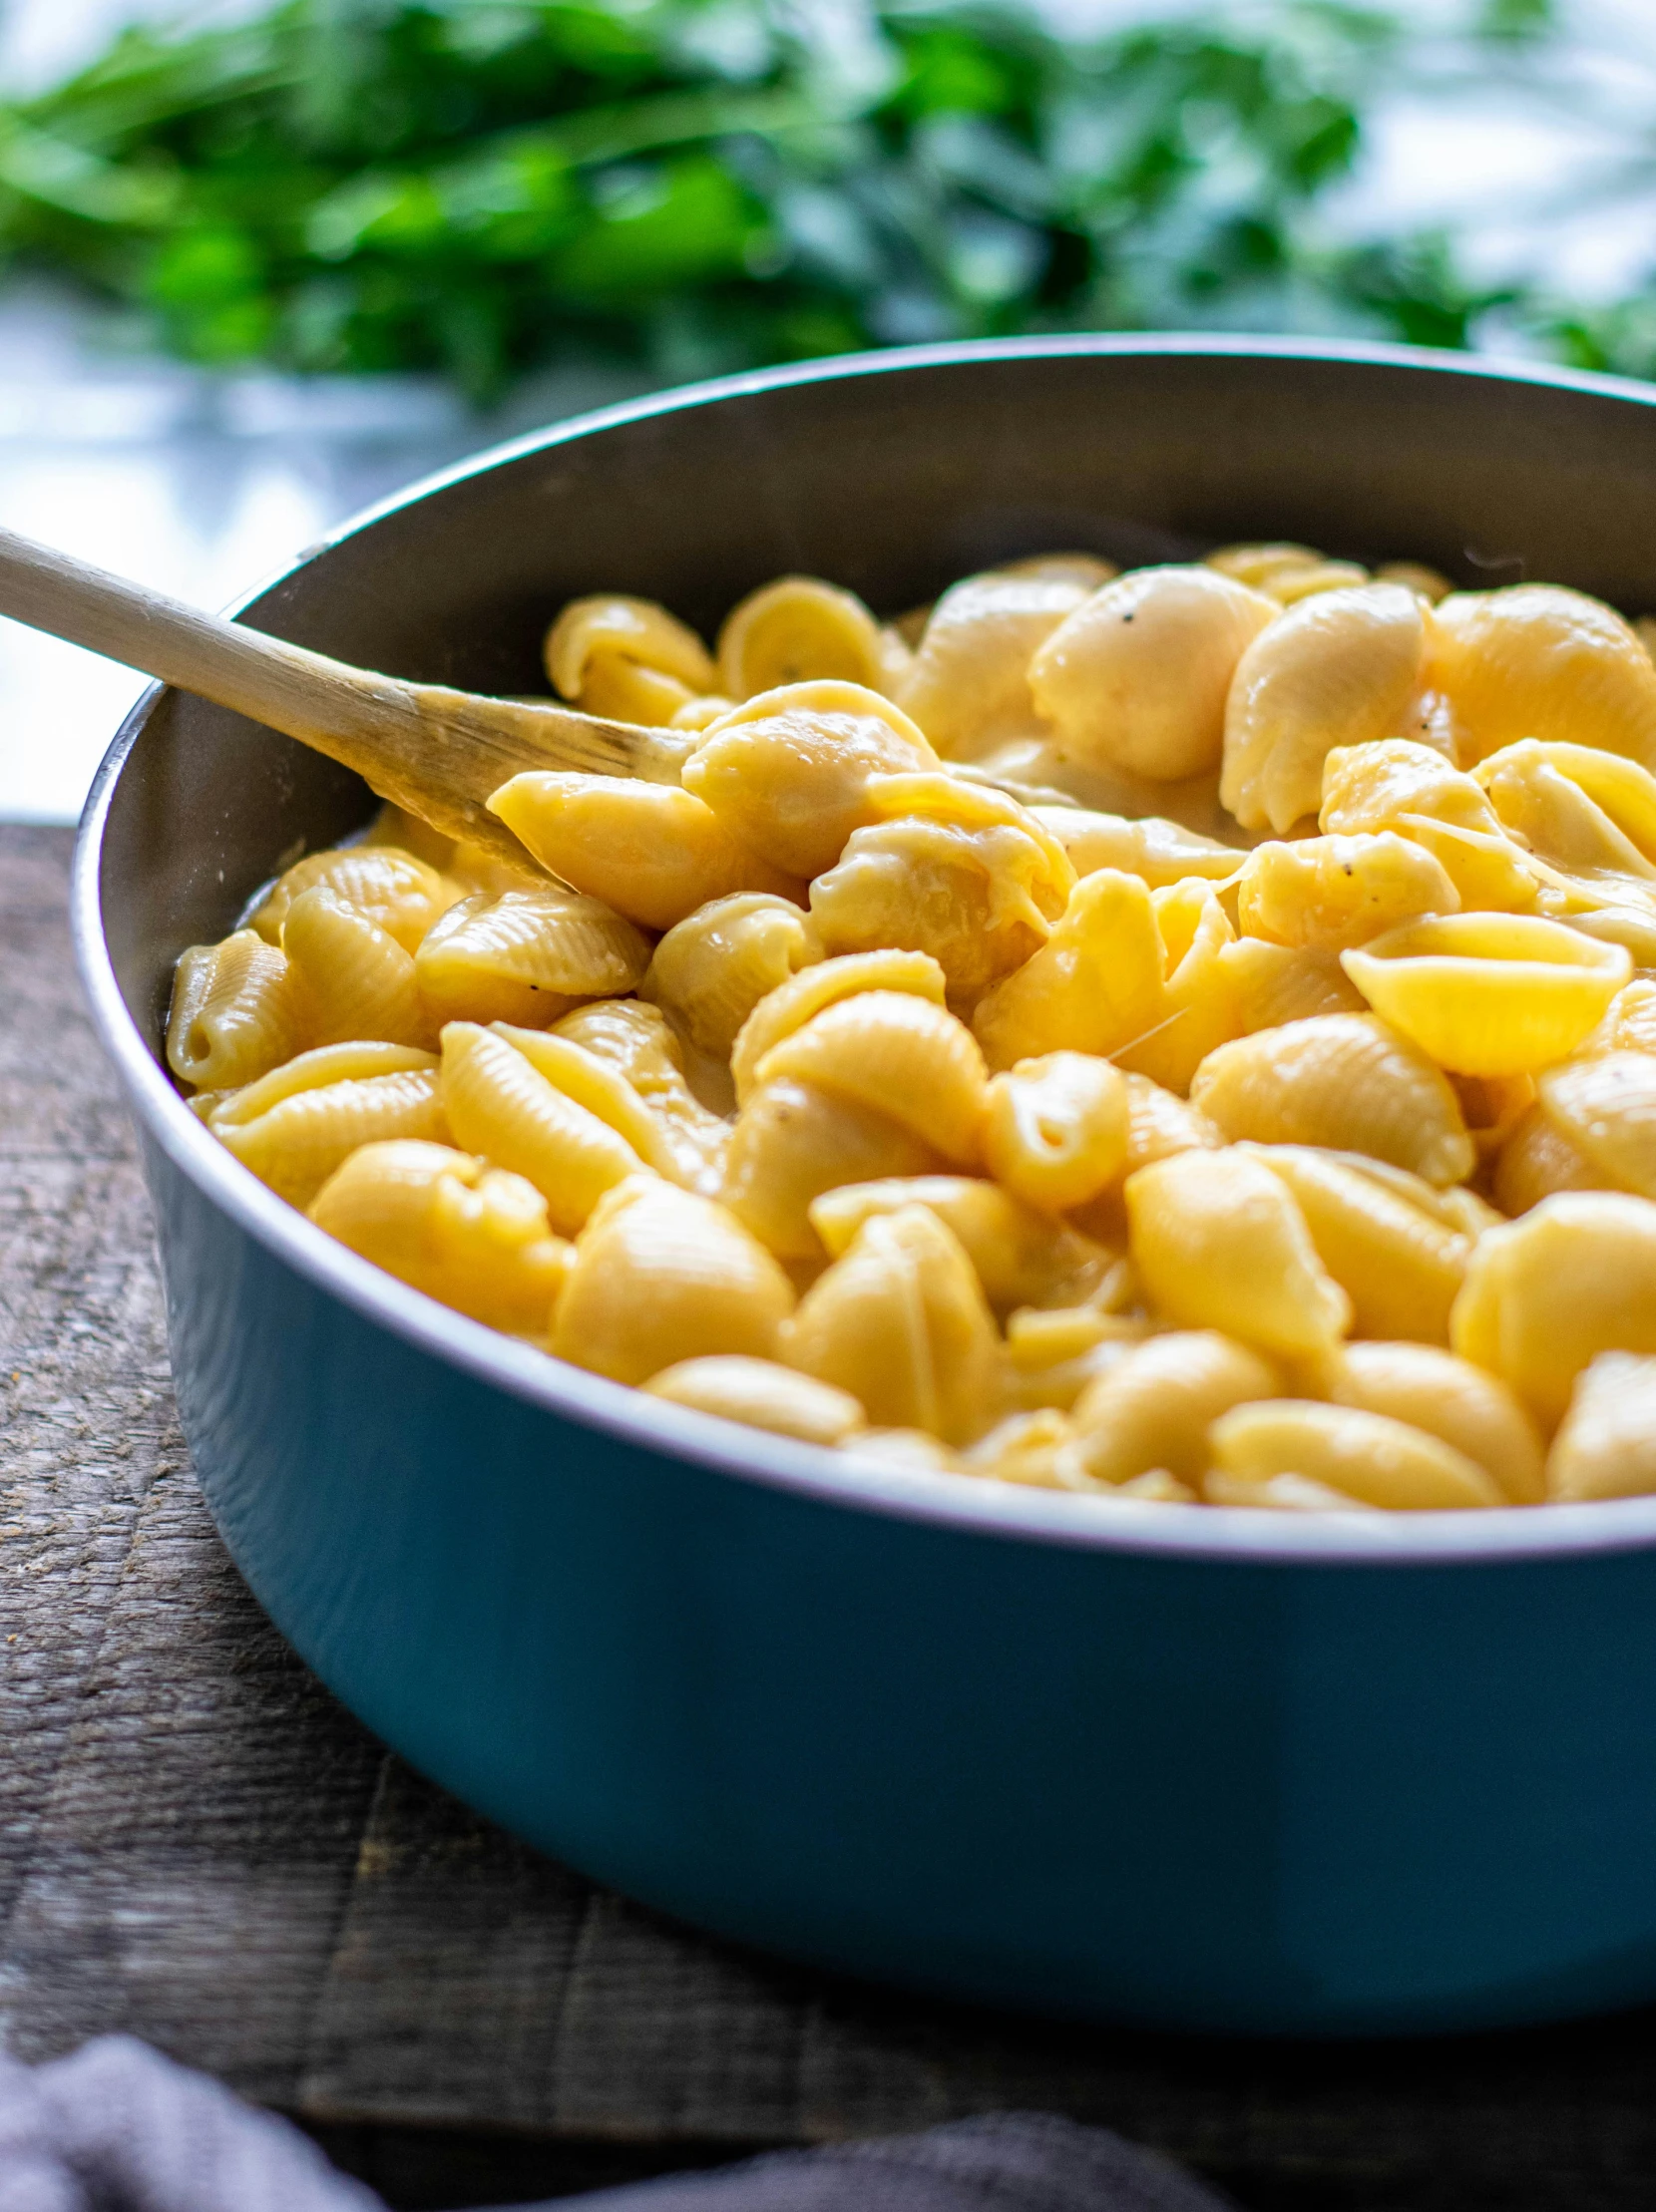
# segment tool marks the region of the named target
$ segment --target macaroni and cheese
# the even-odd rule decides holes
[[[178,961],[166,1056],[205,1126],[256,1177],[353,1251],[459,1312],[674,1405],[891,1465],[1132,1501],[1300,1512],[1474,1509],[1656,1493],[1656,668],[1636,629],[1596,599],[1544,583],[1463,594],[1418,563],[1368,569],[1295,545],[1252,545],[1122,574],[1092,555],[1055,553],[974,576],[891,622],[827,580],[788,575],[748,594],[709,644],[661,606],[612,593],[572,602],[547,634],[548,678],[578,708],[680,733],[677,783],[540,771],[514,776],[489,803],[524,848],[519,871],[387,807],[359,843],[299,859],[262,892],[232,934]]]

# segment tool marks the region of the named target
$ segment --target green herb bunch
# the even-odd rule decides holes
[[[1014,6],[866,0],[283,0],[260,19],[227,28],[127,32],[96,65],[46,96],[0,109],[0,256],[69,272],[146,311],[173,349],[207,363],[265,359],[300,370],[439,368],[485,399],[529,367],[574,356],[619,358],[670,377],[889,342],[1031,330],[1210,325],[1366,330],[1454,345],[1489,302],[1460,284],[1446,248],[1431,240],[1337,250],[1317,230],[1318,200],[1354,161],[1365,100],[1396,64],[1400,32],[1386,13],[1336,0],[1304,0],[1071,41]]]

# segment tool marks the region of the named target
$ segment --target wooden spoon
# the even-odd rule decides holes
[[[180,602],[15,534],[0,529],[0,614],[87,648],[267,725],[354,769],[379,794],[450,836],[478,843],[521,868],[535,869],[524,848],[484,802],[520,770],[558,769],[674,783],[697,736],[606,720],[550,703],[544,706],[405,681],[354,667]]]

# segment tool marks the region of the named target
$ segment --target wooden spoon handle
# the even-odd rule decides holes
[[[196,608],[6,530],[0,530],[0,613],[87,648],[234,710],[325,751],[335,751],[329,739],[371,738],[388,719],[418,715],[412,685],[370,674]]]
[[[545,707],[411,683],[354,667],[201,610],[15,534],[0,529],[0,613],[100,653],[263,723],[361,773],[375,791],[455,837],[471,839],[527,868],[532,865],[516,839],[485,807],[489,794],[524,768],[573,769],[673,781],[690,739],[588,717],[549,702]]]

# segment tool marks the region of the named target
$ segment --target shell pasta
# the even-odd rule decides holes
[[[250,1173],[354,1253],[454,1311],[675,1408],[923,1477],[1057,1489],[1112,1511],[1168,1506],[1321,1514],[1537,1507],[1656,1494],[1656,666],[1637,629],[1600,601],[1551,584],[1462,593],[1416,561],[1368,567],[1297,545],[1264,542],[1125,572],[1088,553],[1042,554],[958,581],[929,607],[888,621],[832,580],[794,574],[759,584],[708,639],[653,602],[600,591],[559,611],[544,644],[551,685],[582,710],[675,731],[676,783],[539,770],[511,778],[489,803],[523,848],[518,868],[386,809],[355,843],[302,857],[260,890],[234,931],[178,959],[165,1058],[203,1124]]]

